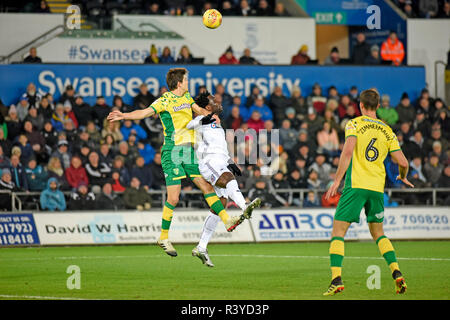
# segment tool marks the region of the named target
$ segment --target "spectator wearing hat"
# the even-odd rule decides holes
[[[47,188],[41,193],[40,198],[40,202],[41,210],[57,211],[64,211],[66,208],[66,201],[63,193],[59,189],[58,179],[52,177],[48,179]]]
[[[439,179],[440,178],[442,174],[444,169],[444,165],[439,161],[439,155],[435,153],[431,153],[429,159],[430,160],[424,164],[423,168],[423,172],[427,180],[431,185],[431,187],[437,187]]]
[[[139,87],[139,93],[134,97],[133,101],[133,105],[135,109],[144,109],[149,107],[156,99],[156,97],[149,91],[146,83],[142,83]]]
[[[353,52],[351,57],[353,64],[363,65],[368,57],[370,56],[371,47],[370,46],[366,41],[365,33],[359,32],[356,37],[356,41],[357,41],[353,48]]]
[[[74,87],[71,85],[67,85],[65,88],[65,90],[61,96],[59,100],[59,104],[60,103],[63,105],[67,104],[65,103],[69,103],[73,106],[75,103],[75,95],[76,95]]]
[[[70,167],[71,159],[71,155],[69,151],[69,144],[67,140],[59,140],[57,144],[57,150],[54,151],[51,155],[51,157],[58,157],[64,169],[66,169]]]
[[[95,124],[98,128],[102,129],[104,119],[108,116],[109,112],[111,111],[109,106],[107,105],[104,97],[102,96],[98,96],[96,100],[96,104],[93,106],[92,113],[93,119],[95,123]]]
[[[29,159],[25,171],[29,188],[29,191],[43,191],[46,187],[48,179],[48,174],[46,170],[42,166],[38,164],[34,157]]]
[[[305,44],[303,44],[296,55],[292,56],[291,61],[291,65],[304,65],[308,63],[311,59],[308,54],[308,46]]]
[[[150,50],[150,55],[145,58],[144,63],[145,64],[157,64],[159,63],[159,59],[157,49],[155,45],[153,44],[152,43]]]
[[[1,179],[0,180],[0,190],[5,191],[11,191],[9,192],[17,191],[19,190],[12,179],[11,172],[8,168],[4,168],[0,170]],[[11,195],[7,193],[0,193],[0,210],[4,211],[4,210],[8,211],[12,211],[11,200]]]
[[[333,47],[330,52],[330,55],[325,59],[324,64],[325,65],[338,65],[340,62],[340,56],[339,51],[337,47]]]
[[[31,47],[29,50],[29,54],[28,56],[24,58],[23,63],[42,63],[42,59],[38,56],[37,55],[37,51],[36,47]]]
[[[381,106],[377,109],[376,114],[378,118],[379,118],[385,122],[390,126],[392,127],[396,125],[398,121],[399,117],[397,112],[396,109],[391,107],[390,103],[390,99],[389,95],[385,94],[383,94],[381,98]]]
[[[391,61],[393,65],[399,66],[398,65],[402,64],[405,56],[405,52],[403,44],[398,38],[396,32],[391,31],[387,40],[382,43],[381,50],[381,58],[386,61]]]
[[[415,109],[410,102],[409,95],[405,92],[404,92],[401,97],[400,101],[396,108],[395,108],[398,114],[398,116],[401,122],[408,122],[412,124],[414,121],[416,117],[416,111]]]
[[[422,108],[418,108],[417,110],[416,108],[416,118],[413,123],[413,128],[414,130],[418,130],[422,132],[423,137],[429,137],[431,133],[431,123],[426,116],[425,112]]]
[[[19,103],[17,106],[17,114],[20,121],[23,121],[28,114],[28,110],[30,106],[28,99],[26,96],[22,96],[19,101]]]
[[[140,211],[145,210],[149,210],[151,207],[151,198],[147,191],[141,184],[140,180],[136,177],[132,177],[130,184],[130,187],[126,188],[123,194],[123,199],[125,204],[128,209],[136,209]]]
[[[125,209],[125,205],[123,200],[121,196],[113,191],[111,183],[108,182],[103,185],[101,194],[97,199],[97,204],[96,202],[97,208],[95,209],[100,210],[110,210],[115,211]]]
[[[236,58],[233,53],[232,47],[230,46],[229,46],[219,59],[219,64],[239,64],[239,62]]]
[[[89,185],[82,181],[78,185],[76,191],[72,192],[69,202],[69,206],[68,206],[70,210],[97,210],[96,199],[95,194],[89,190],[88,186]]]
[[[381,63],[381,61],[379,51],[379,46],[377,45],[372,45],[370,48],[369,55],[366,56],[363,62],[363,64],[370,65],[380,65]]]
[[[68,184],[74,189],[76,189],[80,183],[81,182],[85,182],[83,183],[88,184],[89,182],[86,170],[85,169],[82,165],[82,163],[81,159],[78,155],[74,155],[73,157],[72,155],[70,167],[65,170],[65,174]]]

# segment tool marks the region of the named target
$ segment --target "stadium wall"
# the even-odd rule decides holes
[[[161,216],[159,212],[134,212],[126,211],[110,212],[88,211],[82,212],[48,213],[16,213],[0,214],[0,247],[15,246],[46,245],[151,244],[155,243],[160,233]],[[333,216],[335,209],[302,209],[258,210],[250,221],[247,220],[233,232],[228,233],[220,223],[211,241],[213,243],[299,241],[310,241],[329,240],[331,235]],[[393,239],[450,239],[450,211],[446,208],[432,208],[387,208],[385,212],[384,228],[387,236]],[[171,240],[175,243],[196,243],[200,238],[203,223],[208,214],[208,210],[180,211],[174,215],[170,233]],[[351,225],[346,238],[350,240],[371,240],[365,216],[361,214],[361,221]]]
[[[309,95],[314,84],[319,83],[326,91],[332,84],[341,92],[347,92],[354,84],[360,89],[375,87],[383,94],[389,94],[392,102],[399,101],[403,92],[407,92],[412,101],[416,100],[425,84],[425,69],[421,67],[402,67],[380,66],[376,67],[360,66],[270,66],[190,65],[186,66],[189,71],[191,95],[196,95],[199,85],[205,85],[209,91],[214,92],[213,88],[217,83],[222,83],[229,94],[238,95],[245,97],[250,95],[251,87],[255,84],[259,86],[263,95],[269,95],[277,85],[282,87],[285,95],[290,96],[293,86],[300,86],[304,96]],[[131,103],[134,96],[138,93],[140,83],[145,82],[152,93],[157,95],[161,86],[165,86],[165,76],[167,72],[174,65],[114,65],[94,64],[90,65],[42,64],[24,64],[20,65],[0,65],[0,95],[5,105],[16,104],[30,82],[35,83],[39,92],[43,94],[49,92],[53,94],[57,100],[67,85],[71,84],[77,93],[84,97],[85,102],[94,105],[96,96],[102,95],[106,98],[106,102],[111,105],[114,94],[122,96],[125,103]]]

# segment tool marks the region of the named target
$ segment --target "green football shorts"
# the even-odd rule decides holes
[[[384,197],[383,193],[359,188],[344,188],[343,192],[339,200],[334,219],[351,223],[354,222],[358,223],[360,220],[360,214],[363,207],[367,218],[367,222],[375,222],[382,223],[384,219]]]
[[[166,182],[166,186],[175,185],[181,185],[181,179],[185,178],[188,176],[192,179],[196,178],[201,176],[198,166],[198,162],[193,147],[189,145],[189,146],[184,145],[182,146],[174,146],[170,148],[165,148],[163,147],[161,155],[161,162]]]

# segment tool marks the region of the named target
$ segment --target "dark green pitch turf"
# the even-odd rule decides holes
[[[202,265],[199,259],[191,256],[192,245],[176,245],[179,255],[175,258],[168,257],[157,245],[124,246],[13,248],[0,248],[0,299],[47,299],[51,298],[92,299],[198,299],[228,300],[247,299],[256,300],[273,299],[450,299],[450,282],[448,274],[450,267],[450,241],[431,241],[415,242],[393,241],[401,269],[405,276],[408,287],[407,293],[401,296],[394,293],[394,284],[385,261],[381,258],[376,245],[372,242],[355,242],[347,241],[345,245],[345,255],[343,268],[344,292],[334,297],[323,297],[322,293],[327,289],[330,281],[328,243],[226,244],[209,245],[209,252],[216,266],[212,269]],[[367,273],[368,266],[379,265],[381,272],[380,289],[368,290],[367,281],[371,274]],[[73,264],[80,268],[80,289],[68,290],[67,285],[68,275],[67,268]]]

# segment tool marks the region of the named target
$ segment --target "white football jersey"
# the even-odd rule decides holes
[[[187,124],[187,129],[195,129],[195,147],[197,158],[200,164],[206,157],[211,156],[219,157],[221,156],[227,160],[230,158],[229,155],[225,135],[224,129],[219,125],[214,122],[214,123],[203,125],[200,122],[203,116],[198,116]]]

